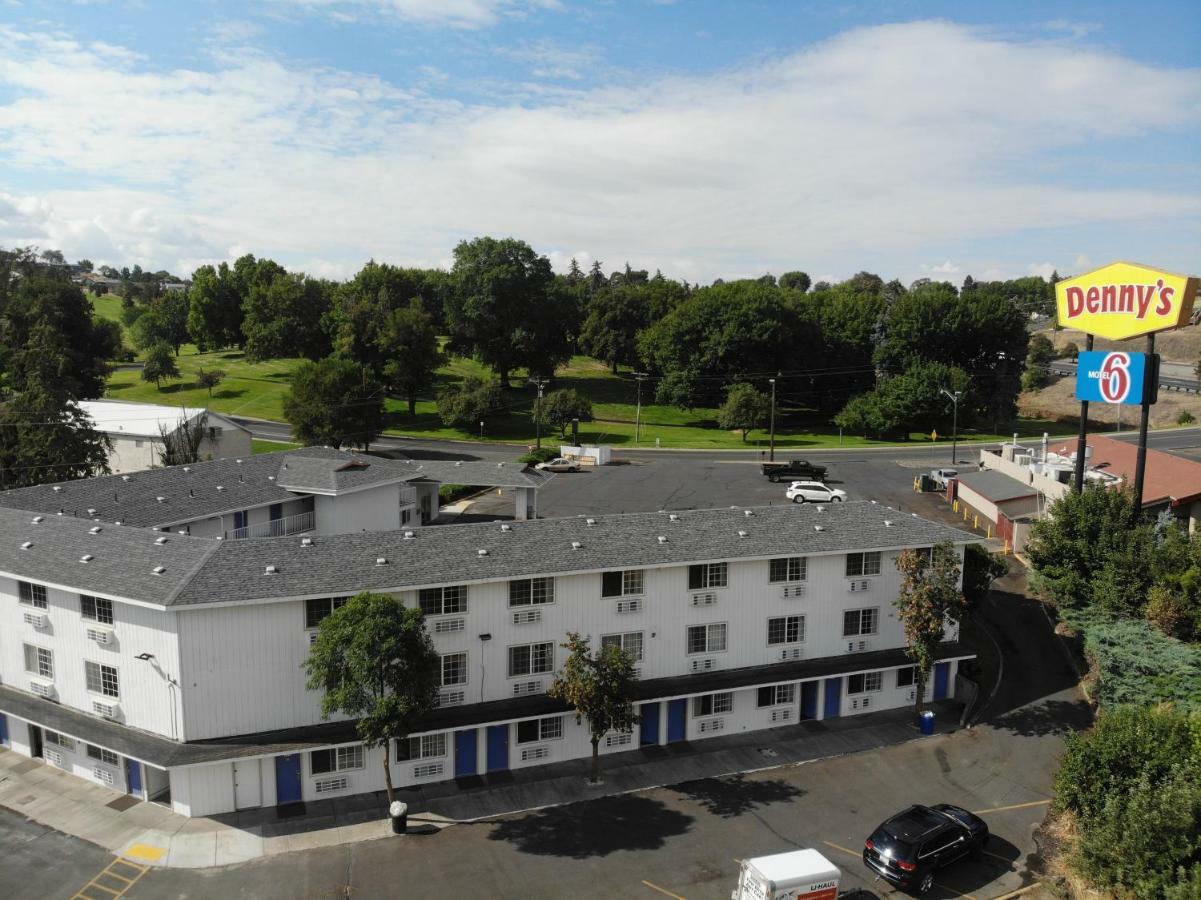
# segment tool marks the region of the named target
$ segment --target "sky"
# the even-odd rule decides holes
[[[345,279],[369,259],[413,266],[451,266],[455,244],[482,235],[523,238],[564,272],[571,258],[612,271],[628,264],[696,283],[804,269],[816,280],[841,280],[863,269],[890,278],[961,280],[1076,273],[1122,258],[1198,275],[1201,270],[1201,6],[1193,2],[763,2],[759,0],[185,0],[0,0],[0,247],[34,245],[102,263],[189,274],[198,266],[253,252],[314,275]]]

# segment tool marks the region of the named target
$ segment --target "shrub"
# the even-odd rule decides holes
[[[493,418],[503,411],[504,401],[499,382],[472,376],[457,384],[447,384],[437,395],[437,405],[440,418],[446,425],[457,425],[469,430],[476,428],[480,422]]]
[[[1183,410],[1178,416],[1176,420],[1176,424],[1182,426],[1188,425],[1194,423],[1196,420],[1194,415],[1189,410]]]
[[[455,501],[464,497],[478,492],[480,488],[476,486],[453,484],[444,484],[439,487],[439,502],[444,505]]]
[[[529,465],[545,462],[558,457],[558,450],[548,447],[544,447],[540,449],[534,449],[517,458],[517,462]]]

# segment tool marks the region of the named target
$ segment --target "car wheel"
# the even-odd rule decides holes
[[[798,495],[792,498],[792,502],[799,503],[803,504],[805,501],[805,497]]]
[[[933,886],[934,882],[933,872],[928,872],[923,877],[919,883],[917,890],[917,894],[927,894]]]
[[[771,483],[778,483],[780,479],[778,475],[774,474],[768,476]]]
[[[832,498],[833,502],[843,502],[843,498],[836,496]]]

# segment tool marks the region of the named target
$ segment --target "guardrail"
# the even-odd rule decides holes
[[[227,539],[237,540],[250,538],[271,537],[281,537],[313,530],[315,526],[315,511],[309,511],[286,517],[231,530],[226,532]]]

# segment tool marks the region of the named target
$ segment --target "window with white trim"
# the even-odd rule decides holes
[[[760,687],[757,692],[757,706],[760,708],[794,703],[796,698],[796,683],[789,683]]]
[[[807,561],[805,557],[772,558],[769,562],[769,583],[784,583],[802,581],[806,579],[807,571]]]
[[[606,572],[602,573],[602,597],[613,597],[642,594],[644,590],[644,570],[635,569]]]
[[[335,610],[341,607],[348,601],[349,597],[334,597],[310,599],[305,601],[305,629],[314,629],[318,627],[321,621]]]
[[[442,686],[458,685],[467,684],[468,680],[468,663],[466,651],[457,653],[441,655],[441,664]]]
[[[913,686],[915,682],[916,667],[911,666],[896,669],[896,687],[900,688]]]
[[[733,692],[724,692],[697,696],[693,698],[693,717],[700,717],[732,712],[733,703]]]
[[[53,652],[48,649],[28,644],[23,644],[25,671],[38,677],[50,680],[54,678]]]
[[[509,607],[550,604],[554,602],[554,577],[549,577],[515,580],[509,582]]]
[[[81,617],[87,620],[110,626],[114,624],[114,617],[113,602],[108,599],[80,594]]]
[[[396,762],[402,762],[408,760],[413,760],[442,757],[447,755],[446,733],[438,733],[419,736],[396,742]]]
[[[601,647],[615,646],[629,654],[633,662],[641,662],[643,658],[643,631],[625,633],[601,635]]]
[[[310,772],[314,775],[364,768],[364,753],[362,744],[342,747],[310,751]]]
[[[87,690],[91,692],[101,694],[108,697],[120,698],[119,684],[118,671],[115,667],[85,660],[85,677]]]
[[[19,603],[39,609],[44,609],[48,607],[46,586],[19,580],[18,584],[19,592]]]
[[[727,625],[723,623],[688,626],[686,645],[688,654],[708,653],[725,651],[727,646]]]
[[[852,609],[844,611],[843,637],[876,634],[878,629],[879,607]]]
[[[518,744],[535,742],[562,738],[563,734],[562,721],[562,715],[537,719],[517,722],[517,736],[516,740]]]
[[[119,760],[117,755],[111,751],[89,744],[86,747],[86,754],[89,758],[112,766],[116,766]]]
[[[715,563],[695,564],[689,566],[689,590],[726,587],[728,583],[728,564],[724,562]]]
[[[508,651],[508,677],[516,677],[548,673],[553,670],[554,642],[540,642],[530,644],[509,646]]]
[[[846,557],[846,577],[855,577],[879,575],[881,570],[881,551],[872,551],[870,552],[848,553]]]
[[[420,590],[418,600],[420,609],[425,616],[435,616],[467,613],[468,589],[466,585],[458,585],[424,589]]]
[[[51,730],[44,730],[43,735],[45,742],[55,745],[71,752],[76,750],[76,740]]]
[[[882,672],[861,673],[848,676],[847,694],[853,694],[880,691],[882,687]]]
[[[767,642],[768,646],[783,644],[803,642],[805,638],[805,617],[801,615],[791,615],[779,617],[769,617],[767,621]]]

